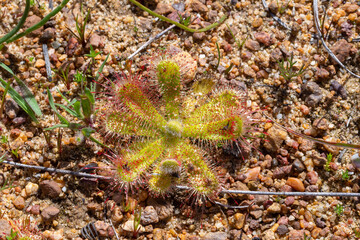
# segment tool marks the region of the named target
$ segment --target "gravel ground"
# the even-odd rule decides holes
[[[287,30],[278,24],[264,8],[261,1],[231,0],[185,0],[184,11],[191,17],[191,28],[203,27],[218,20],[225,14],[230,14],[222,25],[204,33],[190,33],[176,27],[151,44],[133,59],[132,72],[140,72],[143,56],[152,55],[160,48],[178,48],[191,54],[197,64],[196,77],[189,76],[188,88],[195,81],[210,79],[219,86],[230,86],[247,92],[247,105],[260,108],[282,125],[304,134],[329,141],[359,143],[359,80],[348,73],[332,60],[317,37],[311,1],[267,2],[271,13],[293,30]],[[80,230],[91,222],[103,238],[116,239],[114,229],[120,239],[274,239],[360,239],[359,205],[358,198],[317,197],[313,198],[240,195],[220,194],[217,201],[227,205],[253,204],[249,209],[241,210],[224,208],[209,201],[199,209],[183,200],[188,196],[180,190],[164,199],[154,198],[144,189],[135,190],[126,201],[123,193],[110,191],[111,185],[108,181],[89,179],[19,168],[1,164],[0,187],[7,178],[14,187],[0,192],[0,233],[10,234],[10,224],[21,226],[22,219],[30,219],[33,231],[32,239],[81,239]],[[68,29],[75,31],[75,17],[81,15],[80,2],[71,0],[66,7],[40,30],[7,45],[0,52],[0,60],[12,69],[18,77],[27,83],[44,113],[36,125],[7,95],[5,113],[0,122],[0,134],[2,138],[0,153],[8,152],[8,159],[26,164],[77,171],[88,164],[97,163],[100,167],[97,174],[106,174],[102,169],[111,164],[104,155],[104,149],[92,142],[78,142],[78,133],[62,129],[62,149],[58,143],[58,130],[51,130],[49,142],[45,139],[43,129],[60,123],[51,110],[46,91],[48,87],[57,103],[67,104],[57,90],[71,99],[80,96],[80,84],[73,81],[68,85],[58,77],[48,80],[46,73],[42,42],[47,44],[52,69],[59,69],[69,64],[70,76],[89,63],[89,45],[81,46]],[[222,175],[223,186],[227,189],[266,191],[304,191],[359,192],[358,170],[350,160],[356,151],[320,145],[293,135],[264,121],[258,127],[267,133],[267,140],[257,139],[250,141],[260,152],[242,147],[243,156],[233,149],[225,147],[211,150],[218,173]],[[104,77],[113,78],[125,59],[149,39],[167,28],[169,24],[153,17],[125,0],[93,1],[84,1],[84,9],[89,9],[91,15],[85,36],[97,52],[93,69],[94,76],[108,53],[108,59],[99,82],[105,83]],[[327,45],[348,69],[359,75],[360,57],[360,43],[356,41],[360,33],[360,3],[354,0],[346,1],[333,0],[319,4],[321,23],[325,6],[327,15],[324,26]],[[24,1],[18,0],[10,1],[0,0],[0,35],[4,35],[15,26],[24,9]],[[147,7],[163,15],[176,18],[175,8],[183,5],[179,1],[144,0]],[[287,82],[280,74],[278,61],[292,56],[297,62],[293,68],[299,70],[303,64],[307,67],[304,73]],[[25,24],[28,28],[49,12],[47,1],[35,1]],[[138,234],[134,229],[134,216],[142,212]],[[59,112],[73,122],[80,122],[65,111]],[[100,131],[93,136],[102,142],[106,142]],[[333,154],[333,162],[326,164],[328,152]],[[0,71],[0,76],[6,80],[10,78],[4,71]],[[217,70],[218,56],[216,43],[219,47],[221,58]],[[100,96],[96,104],[103,105],[105,100]],[[17,149],[18,158],[10,152]],[[112,148],[116,143],[107,142]],[[115,227],[110,227],[109,218]],[[54,1],[56,7],[61,1]],[[0,89],[1,97],[5,89]],[[9,138],[6,144],[3,137]],[[230,71],[225,70],[232,64]]]

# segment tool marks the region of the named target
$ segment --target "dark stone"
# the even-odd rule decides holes
[[[304,171],[305,169],[305,167],[303,163],[299,159],[295,159],[292,165],[292,168],[295,172],[300,173]]]
[[[283,235],[289,232],[288,227],[285,225],[280,225],[277,229],[276,231],[278,233],[276,234]]]
[[[315,221],[316,226],[320,228],[325,228],[326,227],[326,223],[319,218],[316,218]]]

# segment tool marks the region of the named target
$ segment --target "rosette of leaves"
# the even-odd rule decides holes
[[[243,94],[231,89],[224,89],[211,92],[206,84],[197,84],[193,91],[188,93],[182,91],[181,80],[181,70],[178,64],[170,58],[165,56],[158,61],[151,61],[152,65],[150,71],[155,72],[155,86],[148,87],[140,76],[122,74],[115,82],[111,82],[109,88],[110,95],[108,103],[103,109],[104,127],[109,135],[133,137],[129,146],[117,155],[112,157],[116,167],[115,177],[121,186],[127,190],[140,184],[146,184],[152,192],[161,195],[167,192],[177,183],[184,184],[193,189],[192,193],[197,196],[215,197],[220,189],[217,175],[213,169],[207,156],[208,147],[235,141],[240,142],[246,141],[245,136],[250,132],[250,128],[253,122],[249,109],[244,106]],[[158,90],[158,95],[154,94],[154,87]]]

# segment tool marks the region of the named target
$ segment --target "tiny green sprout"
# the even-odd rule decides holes
[[[287,8],[289,4],[289,3],[292,1],[288,0],[286,4],[282,4],[284,3],[281,1],[281,5],[278,0],[277,0],[278,10],[280,14],[283,14]]]
[[[353,231],[354,233],[356,238],[360,238],[360,231],[358,229],[354,228]]]
[[[138,31],[139,30],[137,26],[134,26],[133,29],[136,34]]]
[[[342,205],[341,204],[337,204],[334,209],[336,214],[340,217],[342,214],[344,210]]]
[[[331,170],[330,165],[331,162],[333,157],[332,153],[328,153],[326,158],[327,160],[324,166],[324,169],[329,172]]]
[[[311,237],[310,236],[306,236],[308,235],[304,232],[304,240],[311,240]]]
[[[305,71],[305,65],[303,64],[298,71],[294,71],[294,66],[297,62],[293,60],[293,54],[292,52],[290,58],[286,60],[286,64],[283,58],[281,61],[278,61],[280,73],[281,76],[288,82],[290,81],[295,77],[301,76]]]
[[[342,179],[345,181],[349,180],[350,176],[349,175],[348,169],[346,169],[346,170],[342,172]]]
[[[179,23],[185,26],[189,26],[191,24],[190,19],[191,21],[191,16],[189,16],[185,18],[179,13],[177,13],[179,18]]]
[[[227,27],[234,41],[237,45],[240,51],[242,49],[249,35],[246,36],[244,40],[243,38],[243,41],[241,41],[237,40],[233,32],[228,24],[226,24]]]
[[[90,53],[89,54],[85,54],[85,56],[89,57],[93,60],[95,60],[95,57],[103,52],[99,51],[101,52],[96,52],[93,48],[91,44],[90,46]]]
[[[9,142],[8,139],[9,138],[5,135],[2,135],[0,138],[0,142],[3,144],[5,144]]]
[[[32,56],[31,56],[28,58],[30,63],[32,63],[34,61],[34,57]]]
[[[16,149],[12,149],[11,152],[16,158],[19,158],[18,148]]]
[[[9,236],[6,236],[6,240],[15,240],[17,238],[18,232],[17,231],[13,231],[13,230],[12,228]]]

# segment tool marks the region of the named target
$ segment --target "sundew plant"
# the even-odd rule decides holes
[[[212,166],[208,151],[211,146],[223,145],[232,142],[236,142],[242,145],[246,142],[245,138],[252,135],[254,130],[252,126],[256,121],[252,119],[252,111],[245,106],[244,93],[229,88],[220,90],[206,91],[207,87],[200,84],[191,91],[183,91],[182,79],[186,64],[180,63],[174,60],[170,53],[165,52],[149,61],[149,66],[145,72],[148,78],[144,78],[139,75],[130,75],[120,74],[115,82],[109,83],[108,90],[110,96],[107,104],[102,110],[105,130],[109,135],[131,137],[131,142],[128,147],[124,148],[116,155],[111,157],[116,166],[115,179],[123,189],[128,190],[136,186],[145,184],[155,195],[162,195],[170,191],[175,184],[183,184],[192,189],[192,195],[196,196],[197,204],[201,204],[203,197],[214,198],[220,190],[220,185],[218,177]]]

